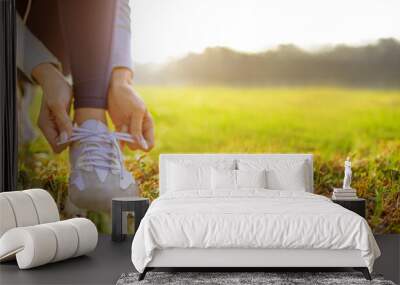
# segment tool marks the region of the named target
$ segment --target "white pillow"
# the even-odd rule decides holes
[[[218,169],[212,168],[211,173],[211,187],[213,190],[224,189],[235,190],[236,188],[236,170],[224,169]]]
[[[218,169],[212,168],[211,173],[211,186],[213,190],[223,190],[221,189],[230,190],[235,190],[243,188],[267,188],[267,183],[266,170],[248,170],[250,171],[242,170],[232,170]]]
[[[306,192],[306,186],[307,184],[305,178],[304,172],[302,168],[298,168],[296,169],[291,169],[285,170],[285,174],[280,170],[275,169],[267,171],[268,189],[279,190],[302,191]]]
[[[166,185],[167,191],[199,190],[200,189],[211,190],[211,168],[222,169],[235,169],[236,161],[232,159],[219,159],[215,160],[209,159],[194,159],[187,158],[183,159],[173,159],[168,161],[166,165]]]
[[[169,176],[167,181],[168,183],[168,191],[181,191],[199,189],[211,189],[211,167],[204,166],[182,165],[183,164],[170,163],[168,167],[169,171],[168,170]]]
[[[236,170],[236,175],[237,187],[238,189],[243,188],[267,188],[267,171],[264,169],[260,170]]]
[[[242,159],[238,161],[238,170],[260,170],[265,169],[267,172],[267,189],[280,190],[301,191],[305,191],[308,187],[309,182],[306,175],[307,171],[307,165],[305,160],[269,159]]]

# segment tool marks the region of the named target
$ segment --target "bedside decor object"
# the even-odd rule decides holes
[[[343,187],[341,188],[333,188],[333,190],[332,199],[347,200],[352,200],[357,199],[357,194],[355,189],[351,188],[352,173],[351,166],[351,162],[349,157],[347,157],[344,166],[345,166],[343,183]]]
[[[140,197],[121,197],[112,199],[112,241],[123,241],[129,233],[132,226],[129,222],[133,215],[135,222],[135,231],[138,229],[139,225],[147,210],[150,204],[149,199]]]
[[[340,205],[345,208],[358,214],[362,217],[365,218],[366,208],[366,203],[365,199],[359,198],[351,199],[336,199],[332,198],[332,201],[335,203]]]
[[[352,189],[351,186],[352,173],[351,166],[351,162],[349,157],[347,157],[345,163],[344,179],[343,182],[343,189]]]
[[[94,250],[96,247],[98,239],[98,233],[96,227],[90,220],[83,218],[76,218],[60,221],[58,210],[55,202],[52,197],[47,191],[40,189],[29,189],[31,190],[7,192],[0,193],[0,261],[6,261],[16,259],[20,269],[27,269],[83,255]]]
[[[358,198],[357,195],[356,190],[354,189],[347,189],[337,188],[333,188],[333,190],[332,199],[345,200],[353,200]]]

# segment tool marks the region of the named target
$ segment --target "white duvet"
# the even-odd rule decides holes
[[[367,267],[372,271],[374,260],[380,255],[380,251],[365,219],[354,213],[341,207],[322,196],[304,192],[249,189],[240,191],[211,193],[194,191],[187,191],[167,193],[154,201],[142,221],[133,240],[132,249],[132,261],[136,269],[141,273],[152,258],[155,249],[176,248],[260,248],[343,249],[359,249]]]

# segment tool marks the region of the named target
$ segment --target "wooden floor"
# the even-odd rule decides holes
[[[98,245],[95,251],[88,255],[28,270],[19,270],[15,262],[2,263],[0,266],[0,285],[23,284],[115,284],[119,277],[122,273],[135,271],[131,262],[130,255],[131,239],[118,243],[112,242],[110,236],[100,235]],[[384,275],[385,279],[392,280],[399,285],[400,279],[400,235],[387,235],[383,236],[377,235],[376,239],[382,252],[383,256],[376,261],[374,271]]]

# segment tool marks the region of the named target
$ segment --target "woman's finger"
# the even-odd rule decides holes
[[[56,122],[57,126],[60,133],[61,134],[66,133],[67,137],[70,137],[72,134],[72,130],[73,126],[72,125],[72,121],[67,112],[66,107],[62,104],[56,104],[51,111],[52,115],[53,113],[56,120]]]
[[[67,147],[67,145],[58,145],[58,139],[59,133],[58,133],[56,124],[53,119],[49,109],[42,103],[38,121],[38,125],[44,136],[50,145],[52,149],[55,153],[59,153]]]
[[[134,112],[131,116],[130,127],[130,133],[135,141],[134,143],[130,143],[129,145],[131,149],[135,149],[139,148],[143,150],[147,150],[148,146],[146,141],[143,136],[142,131],[143,119],[145,111],[141,112],[137,110],[138,111]]]
[[[128,127],[125,125],[123,125],[117,128],[118,133],[119,132],[126,133],[128,133]],[[125,146],[125,142],[123,141],[119,141],[121,149],[123,149]]]
[[[154,146],[154,122],[150,112],[146,111],[143,121],[143,135],[146,141],[148,146],[147,151],[151,150]]]

